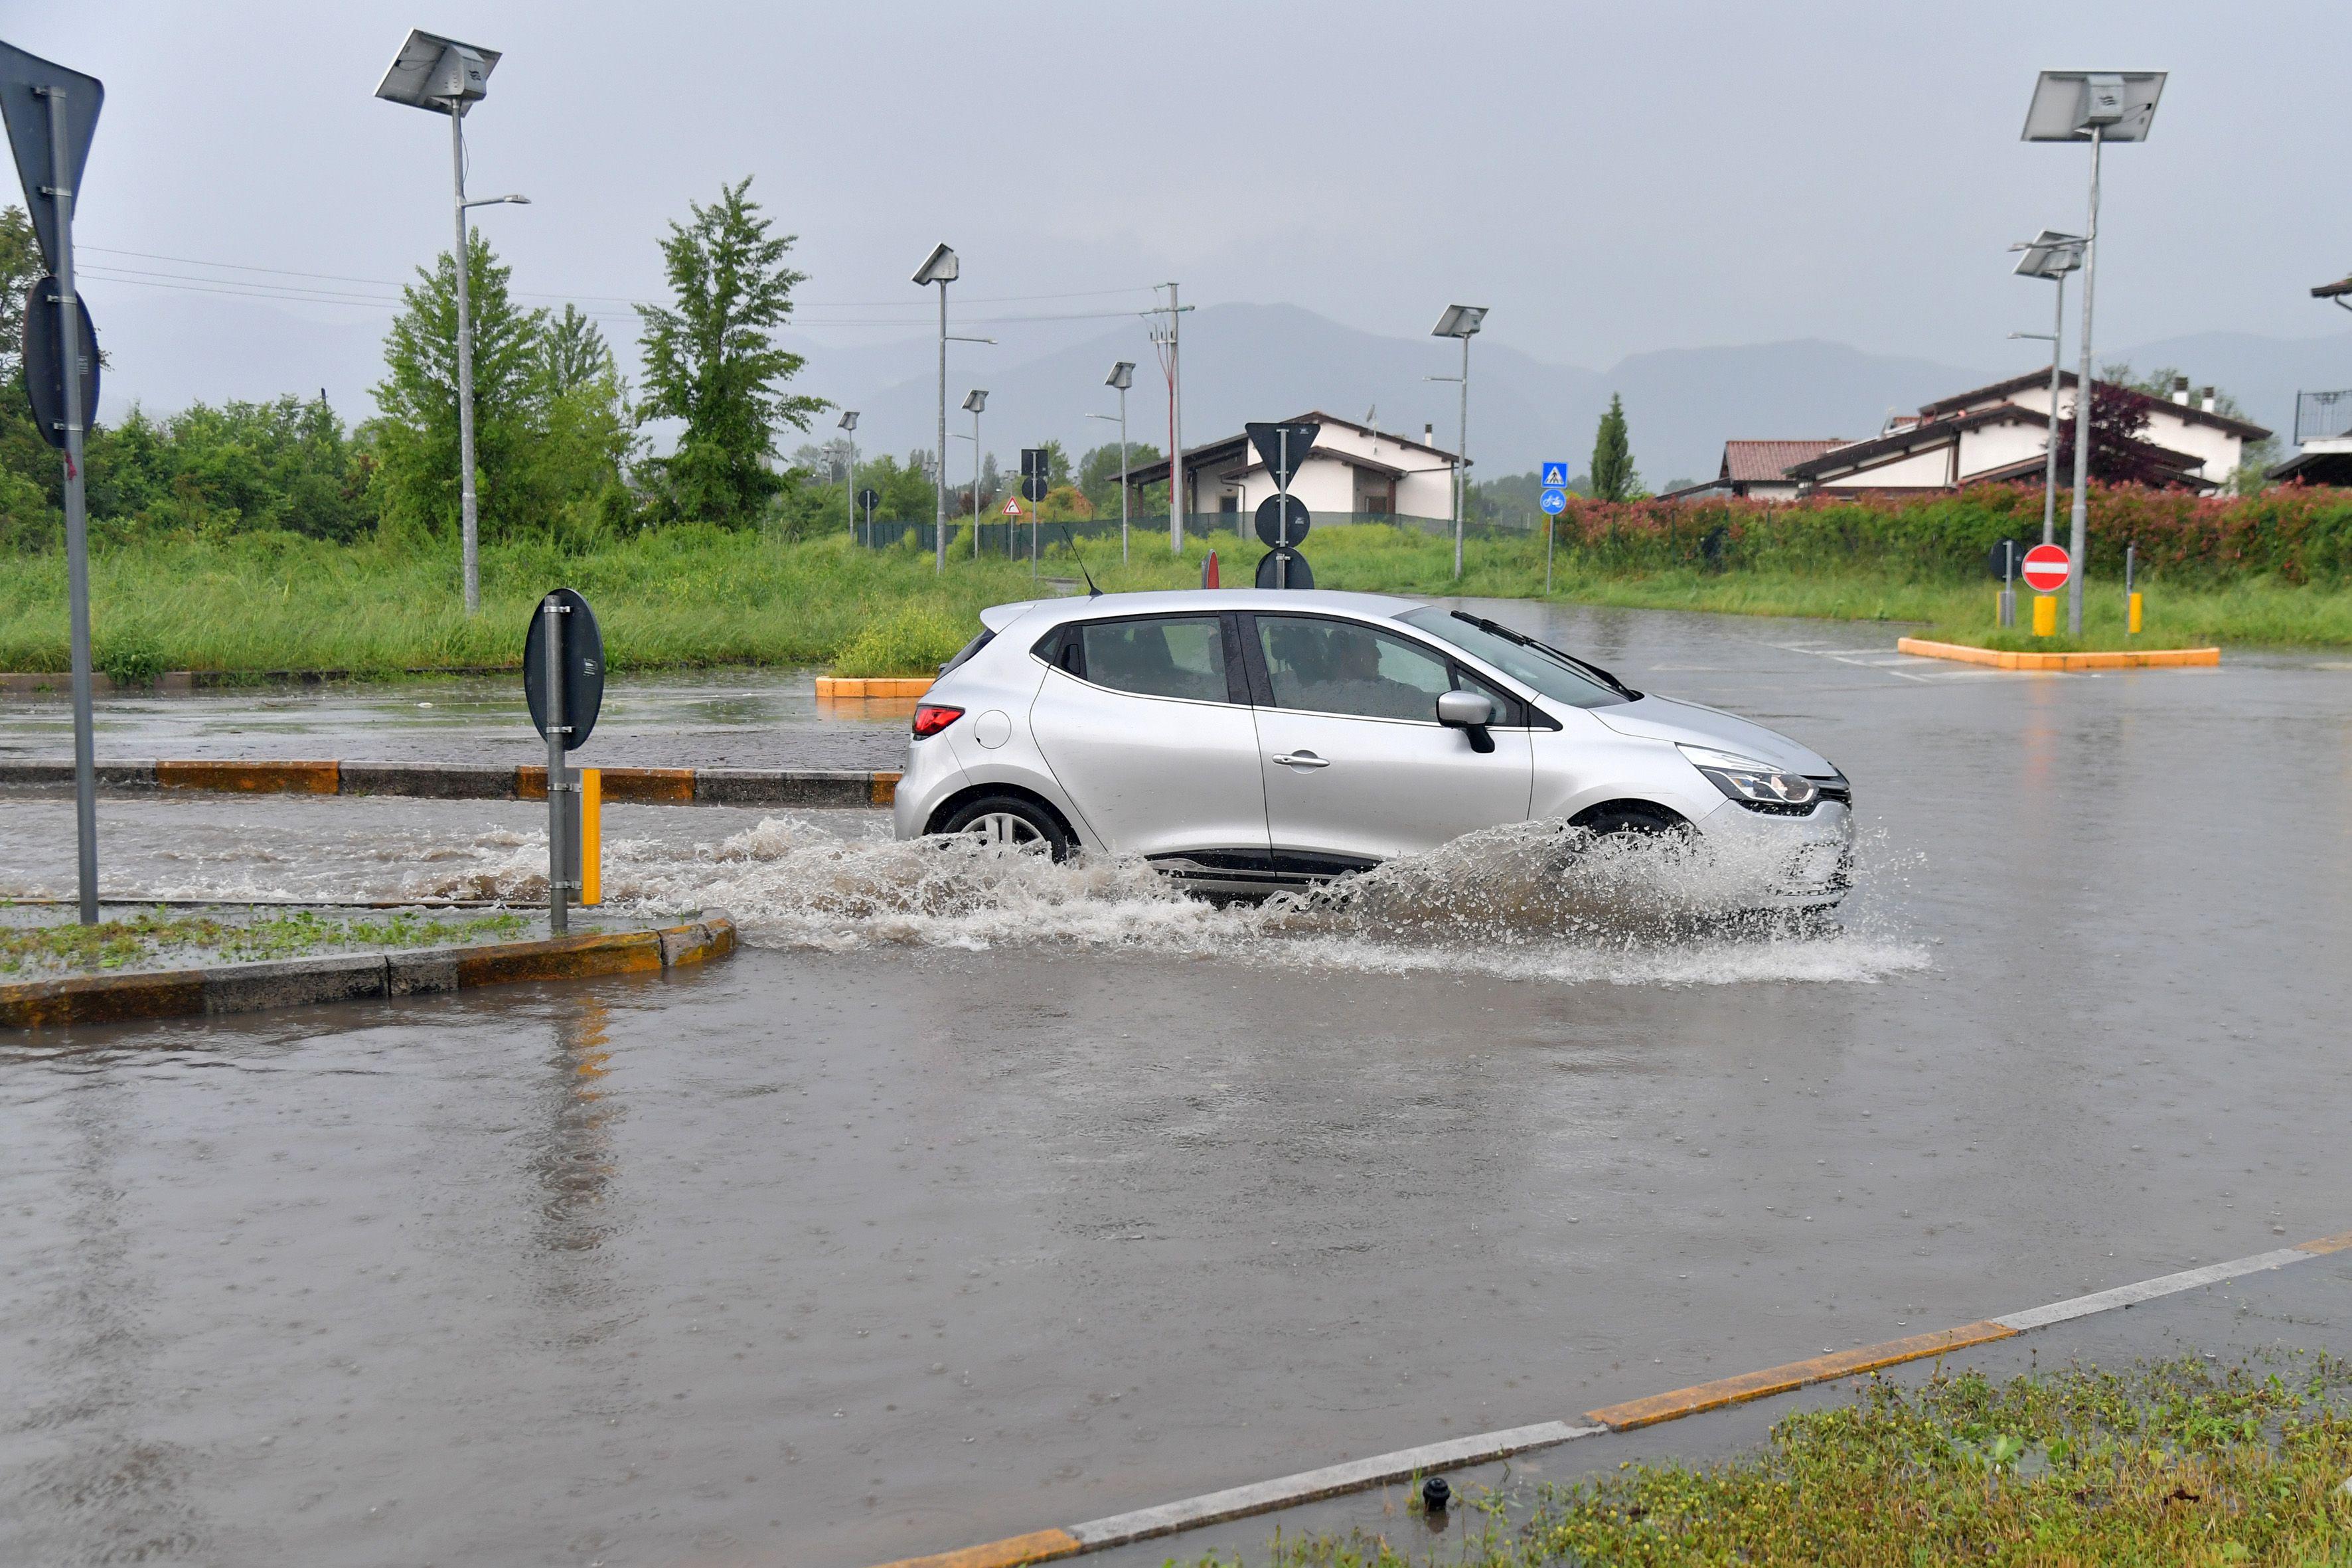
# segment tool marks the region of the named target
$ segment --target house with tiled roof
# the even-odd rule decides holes
[[[1718,479],[1664,499],[1730,495],[1780,500],[1822,492],[1942,492],[1984,483],[2040,480],[2046,469],[2053,392],[2049,372],[2042,369],[1923,405],[1916,414],[1892,416],[1877,436],[1853,442],[1728,440]],[[2169,398],[2155,400],[2137,449],[2144,468],[2168,476],[2167,482],[2207,492],[2225,487],[2236,476],[2247,447],[2270,436],[2265,428],[2219,412],[2212,387],[2192,401],[2186,381],[2178,382]],[[2061,374],[2057,396],[2061,421],[2073,418],[2076,375]]]
[[[1789,476],[1789,468],[1848,444],[1841,437],[1807,439],[1738,439],[1726,441],[1718,475],[1715,479],[1665,493],[1661,500],[1689,500],[1706,496],[1723,496],[1768,500],[1795,500],[1801,490],[1801,482]]]
[[[1916,416],[1897,416],[1875,437],[1849,444],[1790,466],[1789,475],[1812,490],[1950,490],[1979,484],[2038,479],[2046,472],[2053,392],[2048,371],[2036,371],[1924,405]],[[2167,472],[2170,483],[2204,491],[2219,490],[2235,477],[2248,445],[2268,437],[2268,429],[2218,412],[2213,388],[2194,401],[2184,380],[2168,399],[2154,400],[2137,453],[2150,468]],[[2061,422],[2073,418],[2077,375],[2062,372],[2056,397]]]
[[[1312,409],[1291,419],[1318,424],[1319,435],[1289,489],[1318,521],[1334,521],[1349,516],[1444,519],[1452,516],[1452,485],[1457,455],[1437,446],[1428,426],[1419,440]],[[1184,450],[1185,510],[1189,513],[1253,513],[1277,488],[1244,431]],[[1128,480],[1138,488],[1167,480],[1171,465],[1164,458],[1132,468]]]

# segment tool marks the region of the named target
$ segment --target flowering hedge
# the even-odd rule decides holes
[[[1919,577],[1981,576],[1990,549],[2004,537],[2039,541],[2042,501],[2040,487],[1987,486],[1955,494],[1849,500],[1820,498],[1782,505],[1746,500],[1573,502],[1559,519],[1559,550],[1601,567],[1643,569],[1683,567],[1819,571],[1859,564]],[[2294,584],[2352,583],[2352,490],[2285,486],[2255,497],[2197,497],[2181,492],[2126,485],[2092,488],[2088,521],[2091,572],[2120,576],[2126,544],[2137,542],[2139,570],[2177,581],[2215,581],[2265,574]],[[2061,493],[2057,526],[2062,544],[2066,535],[2068,497]]]

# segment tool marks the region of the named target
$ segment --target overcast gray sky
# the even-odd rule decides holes
[[[2011,239],[2082,221],[2086,154],[2017,140],[2034,71],[2042,66],[2171,70],[2151,142],[2109,154],[2098,335],[2117,344],[2218,328],[2308,338],[2338,329],[2307,288],[2352,268],[2338,90],[2352,52],[2340,4],[745,4],[153,3],[11,3],[5,36],[108,82],[78,229],[92,265],[188,272],[121,251],[392,279],[448,244],[446,121],[374,100],[371,92],[406,27],[417,24],[506,51],[470,127],[475,192],[527,191],[536,205],[483,217],[522,290],[589,298],[614,313],[659,289],[655,237],[687,204],[740,175],[800,239],[808,331],[843,343],[910,334],[926,310],[908,274],[937,238],[960,248],[968,300],[1117,292],[1005,304],[999,313],[1133,308],[1150,283],[1181,279],[1187,301],[1291,301],[1365,330],[1419,336],[1449,300],[1489,304],[1488,336],[1545,360],[1602,366],[1633,351],[1813,337],[1967,364],[2003,360],[2007,330],[2042,324],[2047,289],[2006,277]],[[209,298],[111,282],[84,289],[134,317]],[[318,321],[382,331],[380,311],[276,306]]]

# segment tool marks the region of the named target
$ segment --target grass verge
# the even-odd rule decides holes
[[[2110,1373],[2078,1367],[1995,1383],[1977,1374],[1939,1375],[1915,1389],[1875,1379],[1853,1405],[1793,1415],[1777,1425],[1761,1453],[1712,1467],[1632,1466],[1601,1480],[1465,1499],[1467,1516],[1434,1550],[1417,1522],[1401,1519],[1393,1532],[1276,1539],[1262,1561],[1275,1568],[1395,1568],[1422,1560],[1485,1568],[1591,1564],[1887,1565],[1998,1564],[2305,1565],[2352,1563],[2352,1363],[2323,1356],[2221,1368],[2193,1357]],[[1210,1554],[1200,1568],[1240,1562]]]
[[[342,918],[305,910],[242,919],[208,914],[174,915],[161,910],[86,926],[76,923],[0,927],[0,973],[23,978],[144,968],[169,955],[189,962],[244,962],[302,957],[331,950],[450,945],[519,936],[532,923],[525,917],[506,912],[448,921],[402,910],[379,918]]]
[[[1048,594],[1024,562],[953,552],[944,574],[910,544],[866,551],[837,536],[798,543],[683,526],[567,555],[545,545],[499,545],[483,551],[483,614],[468,619],[459,607],[455,548],[374,540],[346,547],[277,533],[152,541],[105,551],[92,560],[93,636],[99,668],[128,682],[183,668],[262,678],[274,671],[335,671],[382,679],[414,670],[516,665],[536,598],[559,583],[578,587],[598,610],[612,668],[625,672],[730,665],[834,667],[845,675],[928,674],[973,633],[982,606]],[[1563,554],[1556,563],[1550,601],[1893,624],[1937,639],[1995,646],[1994,588],[1988,581],[1893,575],[1881,569],[1632,570]],[[2245,645],[2352,646],[2352,593],[2254,579],[2210,588],[2146,581],[2147,631],[2126,644],[2120,584],[2090,583],[2084,647]],[[1379,524],[1317,529],[1306,550],[1320,586],[1410,594],[1546,598],[1541,538],[1471,539],[1455,579],[1450,539]],[[1181,557],[1146,531],[1121,564],[1115,538],[1046,544],[1042,574],[1075,579],[1081,561],[1106,591],[1196,586],[1206,551],[1217,550],[1226,582],[1246,582],[1261,549],[1229,533],[1191,538]],[[54,672],[68,665],[63,557],[47,552],[0,560],[0,669]],[[2005,633],[2021,647],[2061,646]]]

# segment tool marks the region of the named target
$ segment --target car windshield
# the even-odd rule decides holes
[[[1454,646],[1522,682],[1546,697],[1585,709],[1632,701],[1640,695],[1606,671],[1490,621],[1430,605],[1397,616],[1402,623]]]

